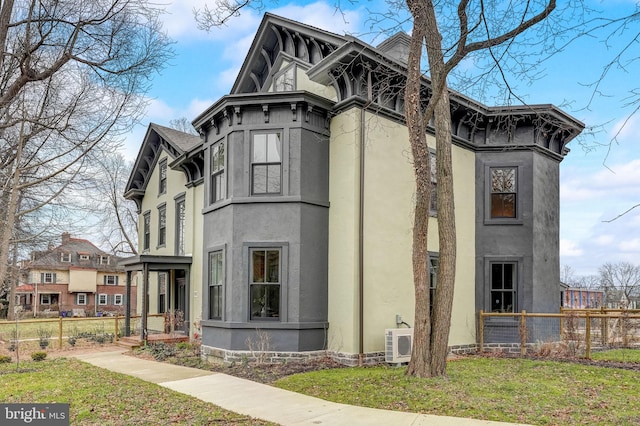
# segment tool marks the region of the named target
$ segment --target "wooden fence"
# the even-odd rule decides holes
[[[535,346],[544,344],[562,346],[574,355],[578,352],[584,352],[584,356],[589,359],[594,348],[635,347],[640,343],[640,310],[602,309],[564,309],[559,313],[555,314],[547,313],[530,313],[523,311],[516,313],[491,313],[480,311],[479,316],[478,339],[480,352],[486,350],[485,334],[490,327],[500,323],[495,320],[506,319],[510,324],[512,329],[517,329],[518,342],[510,341],[501,342],[507,344],[518,344],[520,353],[525,356],[528,350]],[[545,336],[545,340],[534,340],[531,336]],[[545,321],[535,321],[541,318]],[[501,344],[495,341],[491,344]],[[494,320],[493,324],[487,323]]]

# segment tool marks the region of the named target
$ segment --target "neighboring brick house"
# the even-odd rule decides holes
[[[16,293],[23,308],[37,312],[58,312],[64,316],[81,313],[88,316],[107,314],[123,314],[126,301],[126,276],[122,267],[117,265],[121,258],[104,252],[86,239],[71,238],[70,233],[63,233],[60,245],[44,251],[33,251],[29,260],[22,262],[19,285],[16,289]],[[132,291],[132,301],[135,307],[135,291]]]
[[[269,349],[284,352],[327,351],[346,362],[384,357],[386,331],[414,321],[414,289],[411,258],[415,180],[404,113],[404,86],[409,35],[399,33],[375,47],[354,38],[333,33],[266,13],[230,93],[217,101],[192,121],[200,138],[151,123],[143,141],[124,195],[138,204],[140,255],[121,262],[131,277],[142,270],[138,311],[154,314],[168,308],[183,311],[188,325],[200,325],[203,352],[227,358],[259,339],[258,331],[268,336]],[[449,346],[463,350],[475,346],[477,312],[559,312],[559,164],[568,152],[567,145],[585,126],[553,105],[488,106],[451,91],[453,143],[452,153],[458,257]],[[433,199],[428,243],[431,286],[435,289],[438,264],[438,227]],[[496,332],[508,331],[510,338],[518,340],[518,320],[487,321],[486,342]],[[428,147],[435,151],[434,128],[427,126]],[[424,97],[431,93],[430,80],[422,80]]]

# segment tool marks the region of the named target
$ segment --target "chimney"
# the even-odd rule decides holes
[[[67,244],[69,242],[70,238],[70,233],[66,232],[62,233],[62,245]]]
[[[399,32],[384,41],[377,46],[377,49],[383,53],[393,58],[406,65],[408,62],[409,46],[411,39],[409,35],[403,32]]]

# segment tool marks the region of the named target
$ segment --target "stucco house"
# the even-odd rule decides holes
[[[99,249],[87,239],[73,238],[66,232],[61,235],[61,245],[51,246],[46,251],[35,251],[31,253],[30,259],[21,263],[20,277],[16,292],[20,304],[24,309],[36,312],[54,312],[63,315],[73,315],[92,316],[106,314],[123,315],[126,302],[126,275],[123,268],[117,264],[122,258],[107,253]],[[135,307],[136,302],[134,291],[130,303]],[[132,309],[131,315],[135,315],[136,311]]]
[[[151,123],[143,142],[124,196],[138,203],[140,256],[122,262],[131,277],[141,271],[143,285],[138,288],[142,313],[176,308],[185,311],[190,333],[201,333],[204,353],[230,359],[259,335],[268,337],[268,350],[286,353],[325,351],[349,364],[361,359],[379,360],[385,356],[385,330],[411,325],[414,309],[411,251],[414,179],[404,115],[403,88],[409,37],[400,33],[375,47],[350,36],[343,36],[266,13],[231,91],[193,120],[199,138]],[[552,105],[505,106],[489,107],[452,91],[451,96],[458,260],[450,341],[451,350],[473,348],[476,342],[476,320],[479,310],[506,312],[559,312],[559,164],[568,152],[566,144],[582,130],[583,124]],[[428,246],[433,288],[438,264],[438,233],[434,197]],[[504,320],[489,326],[517,328],[517,323]],[[427,128],[428,144],[435,149],[432,127]],[[424,96],[429,96],[430,82],[424,79]]]

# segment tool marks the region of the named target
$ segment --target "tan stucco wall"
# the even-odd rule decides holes
[[[69,271],[70,276],[68,290],[70,292],[89,292],[93,293],[96,292],[97,282],[97,270],[78,270],[74,269]]]
[[[204,185],[189,188],[185,186],[186,178],[183,172],[167,168],[167,190],[165,194],[158,195],[159,181],[159,163],[166,158],[169,164],[173,159],[163,150],[152,173],[146,189],[139,218],[138,232],[139,236],[139,248],[142,253],[144,233],[144,227],[143,214],[149,210],[151,219],[151,239],[148,254],[157,255],[176,255],[176,220],[175,197],[181,194],[185,194],[185,256],[192,256],[192,262],[190,272],[190,290],[189,297],[190,315],[188,319],[193,333],[193,323],[201,318],[202,312],[202,285],[203,221]],[[158,286],[157,273],[149,273],[149,313],[158,313]],[[158,206],[166,202],[166,245],[158,248]],[[138,289],[138,312],[142,311],[142,278],[140,274]],[[171,291],[169,303],[173,307],[173,299],[176,295]],[[171,277],[169,276],[167,285],[171,285]]]
[[[400,314],[406,323],[413,324],[414,296],[411,255],[415,183],[406,127],[380,116],[367,113],[365,117],[364,294],[364,353],[384,350],[384,329],[396,327],[396,314]],[[332,119],[330,198],[329,300],[330,350],[358,353],[358,254],[359,134],[356,128],[360,122],[360,112],[352,109]],[[453,153],[458,245],[457,271],[450,345],[475,343],[474,223],[475,218],[473,181],[475,166],[473,153],[454,146]],[[431,218],[428,247],[431,252],[438,252],[437,221]],[[430,137],[429,143],[434,147],[435,141]]]

